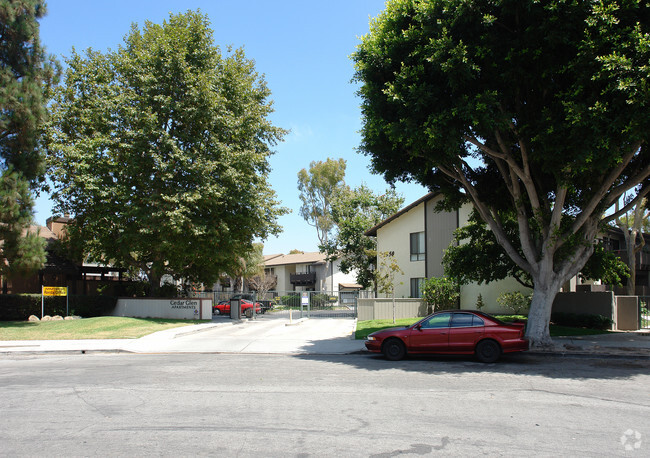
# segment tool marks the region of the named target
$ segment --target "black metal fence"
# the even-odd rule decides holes
[[[357,314],[357,300],[360,291],[342,291],[332,292],[310,291],[270,291],[264,294],[253,292],[244,293],[211,291],[196,293],[195,297],[207,297],[213,299],[213,311],[215,315],[224,314],[222,310],[229,310],[228,302],[233,299],[241,299],[243,311],[253,306],[246,307],[247,303],[254,303],[258,314],[263,314],[269,316],[291,316],[295,319],[304,317],[313,318],[355,318]]]
[[[650,329],[650,296],[639,296],[640,314],[640,329]]]

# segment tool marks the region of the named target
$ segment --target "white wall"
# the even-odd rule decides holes
[[[425,261],[410,261],[410,233],[419,232],[424,232],[424,214],[425,204],[422,203],[381,228],[377,230],[378,253],[394,251],[396,261],[405,274],[395,276],[395,297],[406,298],[410,297],[410,278],[425,278]]]
[[[477,283],[473,283],[461,286],[461,294],[460,301],[461,309],[476,310],[476,302],[479,294],[481,294],[483,302],[485,306],[482,311],[487,313],[510,314],[511,311],[502,307],[496,300],[502,293],[520,291],[522,294],[527,295],[532,293],[532,289],[524,287],[512,278],[507,278],[502,280],[491,282],[487,284],[478,285]]]
[[[485,307],[481,310],[488,313],[511,313],[510,311],[502,307],[496,300],[502,293],[519,291],[526,295],[532,293],[532,289],[523,286],[511,277],[505,279],[480,285],[476,283],[461,286],[461,294],[460,301],[461,309],[475,310],[478,296],[480,293]],[[459,211],[459,223],[461,227],[467,224],[470,214],[474,207],[470,204],[464,204]]]
[[[275,290],[280,291],[287,291],[292,289],[292,285],[290,283],[290,274],[294,271],[289,272],[288,266],[282,265],[278,265],[274,267],[273,265],[275,274],[277,277],[277,285]]]
[[[148,318],[191,319],[200,319],[207,320],[212,318],[212,300],[203,298],[178,298],[174,299],[134,298],[120,298],[118,301],[112,315],[117,316]]]
[[[331,275],[332,271],[330,267],[330,263],[327,264],[327,275],[323,283],[323,291],[332,292],[339,292],[339,283],[348,283],[346,284],[356,283],[356,271],[352,271],[348,274],[345,274],[340,271],[340,266],[341,260],[337,260],[333,262],[333,275]]]
[[[466,225],[469,220],[469,217],[473,209],[473,205],[469,203],[464,203],[459,210],[459,226],[461,227],[465,225]]]

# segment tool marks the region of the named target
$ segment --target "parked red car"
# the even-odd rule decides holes
[[[213,314],[218,315],[230,315],[230,300],[224,300],[213,306]],[[241,302],[242,314],[246,314],[250,315],[253,308],[253,302],[245,299],[240,299]],[[258,314],[262,312],[262,306],[259,302],[255,302],[255,313]]]
[[[378,331],[370,334],[365,343],[366,348],[372,352],[383,353],[387,359],[394,361],[402,359],[408,354],[474,354],[479,361],[488,363],[497,361],[502,353],[525,351],[529,349],[529,342],[524,336],[525,323],[506,324],[496,318],[481,312],[453,310],[434,313],[412,325]]]

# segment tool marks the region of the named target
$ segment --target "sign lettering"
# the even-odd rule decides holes
[[[67,296],[67,287],[49,287],[43,286],[42,290],[42,294],[45,296]]]

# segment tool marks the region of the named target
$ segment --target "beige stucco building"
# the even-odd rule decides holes
[[[345,274],[339,270],[340,261],[330,262],[326,260],[326,255],[319,252],[307,252],[298,254],[276,255],[264,255],[264,261],[266,274],[275,276],[277,280],[274,290],[279,292],[298,291],[315,291],[335,293],[341,291],[357,290],[361,288],[356,282],[356,272]]]
[[[452,242],[454,230],[467,223],[473,206],[467,204],[454,211],[436,211],[436,206],[442,197],[436,193],[429,193],[367,231],[366,234],[377,238],[377,251],[392,253],[404,274],[395,276],[395,296],[399,298],[421,297],[421,285],[426,278],[444,276],[442,261],[444,252]],[[473,284],[461,286],[460,306],[464,309],[474,309],[479,294],[481,294],[487,312],[504,312],[495,299],[503,292],[517,291],[532,292],[511,278],[483,285]]]

